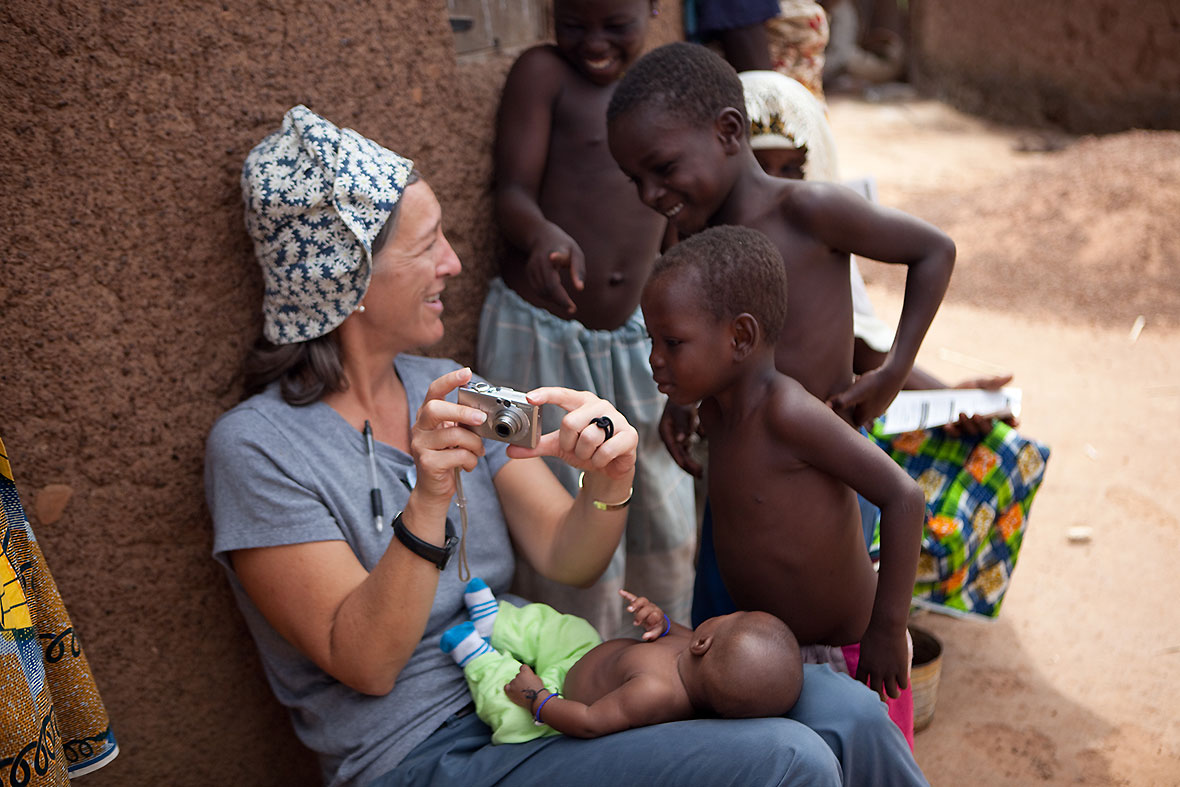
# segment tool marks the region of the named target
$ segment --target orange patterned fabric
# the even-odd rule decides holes
[[[60,595],[20,504],[6,450],[0,441],[0,530],[3,548],[0,557],[0,699],[0,787],[63,787],[73,778],[103,766],[117,756],[118,746],[110,728],[108,716]]]

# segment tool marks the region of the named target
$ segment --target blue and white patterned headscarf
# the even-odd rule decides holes
[[[246,222],[264,278],[264,336],[273,344],[290,344],[320,337],[337,327],[358,306],[370,283],[373,241],[397,207],[412,171],[412,162],[349,129],[341,129],[301,105],[285,113],[281,129],[267,137],[248,154],[241,177]]]

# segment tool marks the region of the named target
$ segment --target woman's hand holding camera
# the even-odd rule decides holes
[[[558,429],[542,435],[535,448],[509,444],[508,455],[513,458],[553,456],[585,472],[600,472],[615,480],[629,477],[635,465],[638,434],[625,418],[608,402],[589,392],[556,387],[542,387],[526,393],[528,402],[533,405],[554,404],[568,411]],[[489,415],[484,410],[447,401],[446,397],[472,380],[472,370],[465,368],[445,374],[432,382],[412,428],[411,452],[418,469],[417,490],[442,503],[455,493],[454,468],[472,471],[484,453],[483,438],[471,430],[485,423]]]
[[[481,424],[488,418],[484,411],[450,402],[445,398],[454,390],[470,381],[473,373],[466,367],[439,377],[429,385],[424,401],[411,428],[411,454],[417,468],[417,483],[414,491],[439,504],[444,514],[456,490],[454,469],[458,468],[467,471],[474,470],[480,457],[484,454],[483,440],[470,429]]]
[[[558,430],[543,435],[534,450],[510,445],[508,455],[516,459],[537,456],[554,456],[573,467],[589,472],[601,472],[617,481],[629,476],[635,467],[638,434],[625,418],[608,402],[589,392],[556,387],[541,387],[527,393],[528,402],[537,405],[554,404],[567,411]]]

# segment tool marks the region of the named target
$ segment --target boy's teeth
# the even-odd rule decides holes
[[[672,218],[680,212],[683,207],[683,202],[664,212],[667,218]]]

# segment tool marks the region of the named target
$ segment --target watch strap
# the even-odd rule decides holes
[[[418,537],[406,527],[402,519],[402,512],[399,512],[392,522],[392,529],[394,534],[403,545],[412,552],[435,565],[440,571],[444,569],[459,543],[459,539],[455,534],[454,528],[449,518],[446,521],[444,546],[439,546],[426,541]]]

